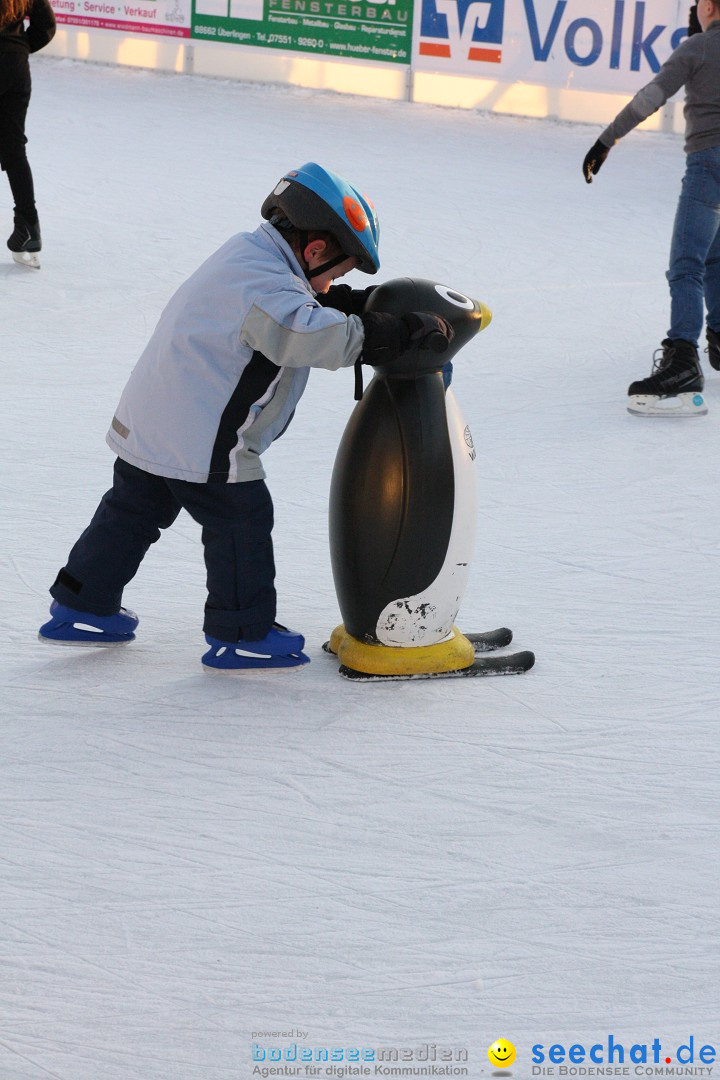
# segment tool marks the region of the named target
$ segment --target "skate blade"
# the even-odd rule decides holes
[[[37,253],[24,251],[25,252],[12,252],[13,260],[19,265],[34,269],[40,269],[41,264]]]
[[[126,646],[136,639],[134,635],[126,640],[115,641],[101,640],[94,641],[92,640],[61,640],[50,638],[38,633],[38,640],[46,645],[65,647],[96,648],[111,648],[117,646]]]
[[[702,394],[696,392],[680,394],[673,397],[661,397],[657,395],[633,395],[628,398],[627,411],[633,415],[641,416],[678,417],[690,417],[706,415],[709,410]]]
[[[286,674],[298,672],[308,665],[302,664],[284,667],[224,668],[217,668],[202,664],[202,668],[205,674],[212,676],[243,678],[257,676],[263,677],[281,674]]]

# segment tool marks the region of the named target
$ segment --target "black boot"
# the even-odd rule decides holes
[[[664,339],[661,354],[654,359],[652,374],[646,378],[632,383],[628,390],[628,396],[643,395],[653,395],[661,398],[672,397],[686,393],[701,393],[704,386],[704,379],[700,365],[697,348],[690,342],[680,339]]]
[[[709,362],[713,370],[720,371],[720,334],[708,327],[706,333],[708,347],[707,349]]]
[[[30,223],[23,215],[16,212],[14,216],[14,229],[6,244],[12,253],[26,252],[33,253],[41,251],[42,247],[40,227],[37,218],[35,223]]]

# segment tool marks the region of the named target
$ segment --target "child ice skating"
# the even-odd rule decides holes
[[[358,364],[389,363],[411,348],[446,349],[454,331],[444,319],[423,311],[399,317],[381,312],[363,312],[367,291],[330,284],[355,268],[372,275],[378,271],[378,224],[372,204],[350,183],[313,162],[284,175],[261,205],[263,223],[253,232],[234,235],[187,280],[170,300],[121,397],[106,440],[117,456],[112,487],[103,497],[90,524],[80,536],[52,587],[51,619],[40,630],[40,639],[53,644],[113,645],[131,642],[139,619],[121,605],[124,587],[135,575],[147,551],[183,508],[201,525],[208,591],[203,628],[209,649],[202,658],[207,671],[235,672],[256,668],[293,670],[307,662],[303,636],[277,624],[272,538],[273,509],[260,456],[289,426],[313,366],[333,370]]]
[[[706,341],[709,361],[714,370],[720,370],[720,0],[700,0],[690,11],[690,37],[679,45],[658,73],[615,118],[584,158],[583,171],[587,184],[598,173],[613,144],[657,110],[684,85],[686,89],[685,111],[687,164],[675,220],[667,275],[671,299],[670,328],[657,353],[652,375],[629,385],[628,411],[640,415],[695,416],[708,412],[703,396],[704,380],[697,348],[703,326],[704,304],[707,309]]]

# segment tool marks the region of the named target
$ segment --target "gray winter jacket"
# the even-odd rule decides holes
[[[260,455],[287,427],[307,383],[310,367],[336,369],[353,365],[363,351],[364,335],[360,318],[319,305],[292,250],[277,230],[265,222],[255,232],[235,235],[211,257],[180,287],[168,304],[123,393],[106,440],[113,451],[124,460],[152,474],[194,482],[240,482],[264,478]]]
[[[715,21],[702,33],[694,34],[678,46],[653,80],[645,86],[619,114],[600,136],[600,141],[608,148],[657,110],[682,87],[686,86],[685,118],[686,122],[685,151],[689,153],[714,147],[720,145],[720,21]]]

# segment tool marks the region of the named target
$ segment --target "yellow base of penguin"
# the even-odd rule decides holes
[[[454,626],[452,637],[440,643],[426,646],[408,647],[397,647],[362,642],[349,634],[342,623],[333,630],[327,648],[338,657],[340,664],[353,670],[371,675],[409,675],[432,674],[461,670],[472,666],[475,660],[474,645]]]

